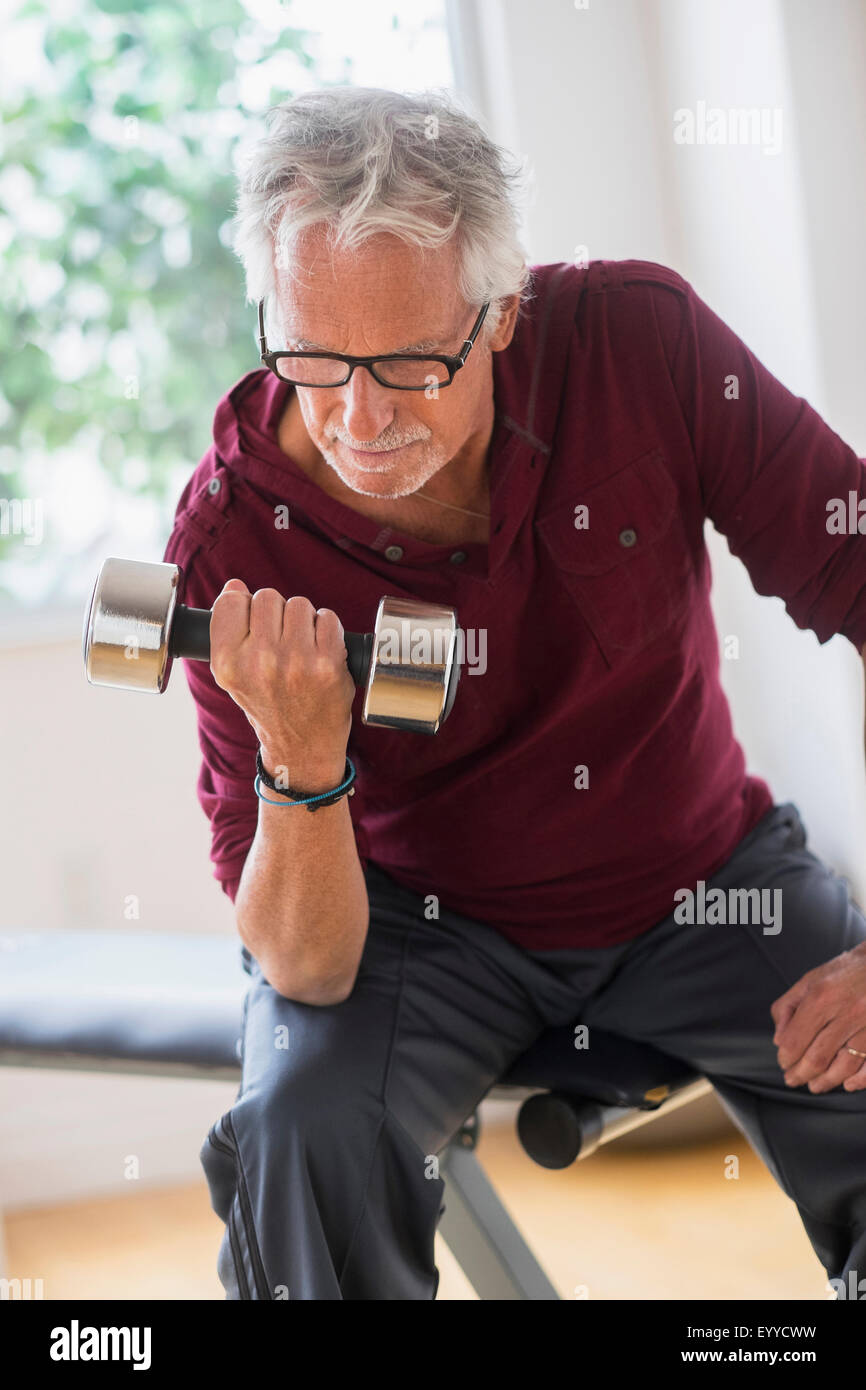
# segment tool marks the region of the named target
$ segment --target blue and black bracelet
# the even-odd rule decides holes
[[[290,806],[305,805],[311,813],[325,805],[333,804],[345,795],[353,795],[356,770],[347,754],[343,781],[334,789],[318,794],[312,795],[287,787],[278,787],[271,776],[264,768],[261,757],[261,751],[258,747],[256,754],[256,765],[257,773],[254,784],[257,796],[268,804],[280,806]],[[285,798],[279,802],[263,796],[260,790],[260,783]]]

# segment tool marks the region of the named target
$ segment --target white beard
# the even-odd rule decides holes
[[[364,496],[393,499],[411,495],[424,486],[448,461],[443,448],[430,440],[417,441],[411,455],[407,453],[397,466],[392,459],[384,463],[379,470],[375,468],[376,454],[370,454],[371,473],[361,473],[351,464],[347,465],[331,441],[318,446],[322,456],[347,488]],[[381,479],[381,486],[365,485],[367,478]]]

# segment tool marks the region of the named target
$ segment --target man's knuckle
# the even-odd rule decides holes
[[[230,684],[236,677],[237,669],[234,654],[223,650],[212,653],[211,664],[212,673],[219,684]]]
[[[317,651],[314,660],[314,668],[320,679],[327,680],[336,681],[340,673],[340,668],[331,654],[321,651]]]
[[[247,659],[250,674],[258,681],[266,679],[271,680],[275,677],[280,663],[277,653],[272,645],[268,643],[254,645],[250,648]]]

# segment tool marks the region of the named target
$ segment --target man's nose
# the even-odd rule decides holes
[[[372,442],[380,436],[392,422],[395,410],[394,391],[379,384],[366,367],[357,366],[347,384],[340,389],[343,397],[342,420],[346,433],[359,441]]]

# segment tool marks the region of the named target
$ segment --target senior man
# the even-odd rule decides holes
[[[278,105],[242,176],[235,229],[251,302],[262,302],[261,362],[218,403],[212,445],[184,489],[166,555],[187,571],[186,602],[212,608],[210,664],[187,662],[203,757],[198,794],[212,825],[214,872],[233,901],[250,983],[244,1013],[242,1087],[201,1148],[214,1208],[226,1223],[218,1271],[230,1299],[433,1299],[439,1284],[433,1245],[445,1187],[432,1162],[487,1091],[544,1028],[575,1021],[655,1045],[707,1075],[732,1117],[797,1207],[816,1254],[830,1277],[866,1276],[866,921],[841,880],[810,851],[798,811],[747,770],[722,691],[703,526],[709,516],[747,567],[757,592],[781,596],[793,621],[823,641],[842,633],[866,657],[866,556],[857,527],[828,524],[835,498],[866,511],[866,467],[804,400],[790,393],[672,269],[636,260],[528,266],[518,241],[514,168],[471,118],[443,96],[342,87]],[[434,738],[362,725],[340,627],[367,631],[382,593],[453,605],[467,634],[467,665],[451,716]]]

